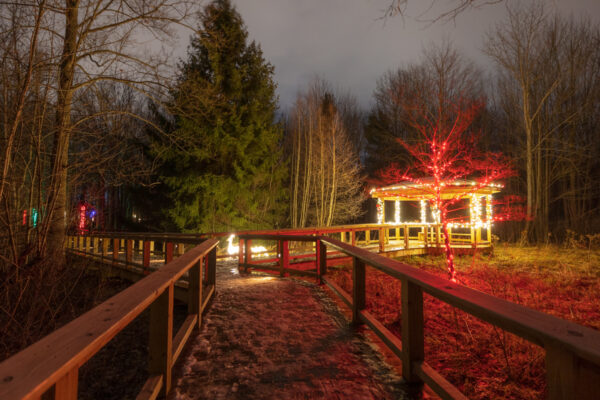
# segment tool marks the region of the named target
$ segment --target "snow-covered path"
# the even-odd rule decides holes
[[[397,374],[385,364],[363,335],[352,330],[336,305],[320,286],[296,280],[256,274],[237,274],[237,263],[219,262],[217,269],[217,292],[210,309],[205,316],[200,334],[189,343],[174,372],[173,388],[169,398],[174,399],[401,399],[405,397],[402,384]]]

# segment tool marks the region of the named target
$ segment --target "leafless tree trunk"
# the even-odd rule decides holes
[[[362,197],[360,179],[360,165],[355,146],[345,126],[344,121],[352,121],[348,116],[345,120],[339,109],[358,114],[351,106],[352,102],[345,103],[334,96],[325,82],[316,79],[311,85],[307,93],[299,95],[288,125],[292,158],[291,179],[291,201],[292,227],[303,227],[308,225],[327,226],[356,217],[361,213]]]
[[[586,22],[578,23],[547,15],[541,2],[527,8],[509,8],[509,19],[506,24],[495,29],[488,36],[486,51],[500,67],[500,81],[498,95],[507,115],[516,117],[518,109],[520,123],[511,126],[512,133],[521,132],[524,137],[523,155],[527,201],[527,213],[535,218],[527,223],[526,230],[530,241],[546,241],[549,235],[551,214],[556,221],[559,214],[557,201],[567,202],[584,188],[577,178],[590,172],[579,168],[580,162],[589,156],[578,144],[584,142],[583,138],[574,133],[586,128],[581,123],[593,115],[593,105],[598,103],[598,72],[593,60],[597,60],[598,48],[593,43],[599,32]],[[563,204],[566,225],[572,227],[576,225],[568,216],[570,206]]]

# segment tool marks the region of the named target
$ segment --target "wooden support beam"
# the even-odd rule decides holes
[[[283,277],[285,275],[285,271],[289,266],[289,242],[286,240],[279,240],[278,242],[279,250],[278,248],[279,258],[279,269],[280,277]]]
[[[64,376],[56,382],[54,393],[55,399],[60,400],[76,400],[78,391],[78,368],[76,367],[71,370]]]
[[[245,272],[249,271],[248,270],[248,265],[251,264],[252,253],[251,252],[251,246],[252,242],[250,239],[246,239],[244,243],[245,255],[245,264],[244,262]]]
[[[408,225],[404,225],[404,229],[403,227],[404,233],[404,249],[409,249],[409,229]]]
[[[212,286],[214,286],[216,282],[216,261],[217,259],[216,248],[215,246],[208,254],[206,258],[207,258],[207,277],[206,281],[207,285]]]
[[[170,391],[171,383],[172,353],[173,323],[174,288],[172,282],[168,288],[155,300],[151,306],[150,319],[149,358],[149,371],[150,375],[161,374],[163,377],[163,386],[160,393],[165,396]]]
[[[143,261],[144,275],[148,275],[150,272],[150,256],[151,252],[150,245],[151,241],[144,240],[143,243]]]
[[[357,257],[353,257],[353,294],[352,317],[352,325],[358,325],[362,323],[360,316],[360,312],[365,308],[366,291],[365,264],[362,260]]]
[[[246,261],[244,257],[244,240],[241,238],[239,238],[238,247],[238,270],[241,270],[241,267]]]
[[[327,271],[327,248],[325,244],[320,239],[318,242],[318,250],[317,248],[318,256],[318,262],[319,280],[319,284],[323,284],[323,276],[326,275]]]
[[[113,261],[113,265],[115,265],[117,262],[119,256],[120,246],[120,240],[116,238],[114,238],[113,241],[113,250],[112,248],[113,254],[113,258],[112,256]]]
[[[133,249],[134,241],[130,239],[127,239],[126,241],[125,252],[125,258],[127,263],[131,263],[133,259]]]
[[[385,251],[385,235],[386,229],[384,228],[379,228],[379,252],[382,253]]]
[[[423,300],[423,293],[421,287],[408,281],[406,278],[401,281],[401,300],[402,304],[401,317],[401,330],[402,352],[403,356],[402,361],[402,374],[404,379],[410,383],[417,383],[422,384],[422,380],[418,375],[415,368],[422,363],[424,359],[424,335]]]
[[[561,345],[557,343],[550,343],[544,346],[546,350],[546,358],[545,358],[548,395],[548,400],[566,400],[570,399],[587,400],[597,399],[600,392],[600,366],[585,361],[581,359]]]
[[[110,239],[105,237],[103,238],[102,239],[102,258],[104,259],[106,258],[108,254],[108,250],[110,242]]]
[[[100,237],[94,237],[93,239],[93,243],[92,254],[95,254],[100,253],[99,238]]]
[[[165,245],[165,255],[164,253],[165,259],[165,264],[166,264],[170,263],[173,259],[174,243],[172,242],[166,242]]]
[[[188,314],[197,316],[196,324],[197,328],[201,328],[202,318],[202,305],[203,295],[202,291],[203,287],[202,283],[203,279],[203,272],[202,259],[200,259],[194,266],[189,269],[188,276]]]
[[[351,242],[352,246],[356,246],[356,232],[357,231],[353,230],[351,232]]]

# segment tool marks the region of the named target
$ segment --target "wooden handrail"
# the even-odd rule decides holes
[[[316,242],[315,266],[319,281],[326,283],[352,310],[352,324],[367,324],[394,353],[402,358],[402,375],[408,382],[427,383],[441,398],[454,399],[465,399],[461,393],[426,363],[424,351],[423,291],[446,303],[542,347],[546,350],[546,360],[548,391],[550,399],[595,399],[600,391],[600,332],[487,294],[452,282],[400,262],[326,236],[252,235],[246,233],[243,238],[247,250],[247,243],[253,239],[278,240],[282,249],[288,241],[306,241],[310,239]],[[365,265],[373,267],[402,282],[402,324],[401,341],[384,327],[375,317],[364,309],[366,301]],[[336,250],[353,258],[353,288],[351,296],[327,277],[327,247]],[[287,255],[283,253],[279,255],[282,276]],[[240,266],[252,266],[247,262],[240,259]]]
[[[77,373],[79,368],[147,308],[151,307],[150,370],[151,376],[144,388],[144,392],[158,393],[157,385],[162,386],[164,392],[168,392],[172,366],[174,362],[173,349],[180,352],[181,340],[186,341],[193,326],[199,326],[202,313],[207,301],[202,295],[202,260],[208,259],[208,278],[213,284],[209,289],[209,296],[214,293],[214,271],[216,267],[216,248],[218,240],[207,240],[153,273],[15,355],[0,364],[0,399],[24,399],[37,398],[56,384],[55,395],[58,399],[64,394],[67,398],[77,391]],[[189,270],[190,280],[188,311],[190,315],[176,336],[175,344],[172,340],[172,312],[174,283]]]
[[[600,366],[600,332],[551,315],[540,312],[515,303],[504,300],[433,275],[427,272],[365,250],[351,246],[334,239],[322,237],[321,240],[330,246],[360,259],[368,265],[400,280],[406,280],[420,287],[427,293],[451,305],[494,325],[517,335],[540,346],[550,342],[560,342],[576,354]]]
[[[364,263],[400,280],[402,284],[402,349],[391,349],[403,354],[403,375],[410,383],[416,380],[425,381],[444,398],[457,398],[457,391],[423,360],[423,309],[422,292],[426,292],[444,302],[546,349],[546,360],[548,391],[550,399],[594,399],[600,391],[600,332],[487,294],[446,280],[405,264],[327,237],[319,237],[323,244],[341,251],[359,261],[354,263],[354,271]],[[373,327],[368,315],[362,311],[360,305],[364,303],[364,292],[354,295],[352,307],[355,314],[363,314],[359,318]],[[364,284],[354,281],[354,290],[364,290]],[[390,332],[383,333],[374,329],[384,340],[389,338]],[[337,294],[341,295],[340,288],[336,287]]]

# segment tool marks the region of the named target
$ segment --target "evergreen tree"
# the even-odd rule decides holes
[[[173,203],[167,213],[182,231],[221,231],[273,227],[278,224],[286,206],[284,183],[286,169],[282,162],[281,149],[282,127],[274,121],[277,107],[272,65],[265,61],[260,46],[247,40],[248,35],[242,19],[229,0],[215,0],[206,6],[200,16],[200,27],[188,50],[188,59],[180,67],[180,75],[177,86],[174,90],[170,111],[174,118],[174,129],[168,144],[164,143],[155,149],[164,162],[162,177]]]

